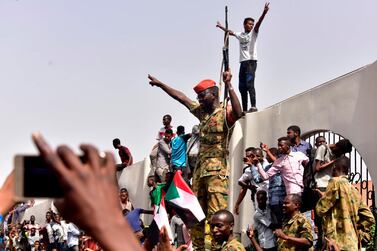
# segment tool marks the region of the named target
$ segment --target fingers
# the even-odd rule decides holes
[[[33,141],[39,151],[41,155],[50,167],[59,175],[65,176],[68,172],[67,168],[64,165],[58,156],[52,149],[42,136],[41,134],[37,133],[33,133],[32,136]]]
[[[186,249],[188,249],[188,245],[184,245],[186,244],[180,246],[175,250],[178,251],[182,251]]]
[[[68,169],[69,169],[82,172],[83,170],[84,172],[84,168],[82,163],[78,156],[67,146],[66,145],[62,145],[57,148],[57,154]]]
[[[116,169],[116,166],[114,157],[112,153],[110,152],[105,152],[105,160],[106,166],[105,171],[109,174],[113,176],[115,180]]]
[[[88,144],[82,144],[81,146],[80,144],[80,149],[84,152],[86,159],[88,165],[96,172],[100,172],[101,164],[99,153],[97,149],[93,146]]]
[[[153,80],[153,75],[152,77],[149,73],[148,75],[148,79]]]

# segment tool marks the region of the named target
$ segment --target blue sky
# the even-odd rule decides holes
[[[168,97],[160,89],[149,87],[147,79],[148,72],[195,99],[192,86],[206,77],[219,81],[223,33],[215,28],[216,20],[223,21],[225,4],[229,6],[229,27],[236,31],[241,31],[243,18],[249,16],[258,19],[263,9],[265,1],[214,1],[163,1],[35,0],[0,0],[0,113],[1,117],[0,144],[0,182],[13,166],[12,157],[17,153],[36,153],[30,139],[31,132],[40,130],[54,146],[64,143],[76,148],[81,141],[96,144],[102,150],[112,150],[111,140],[118,136],[132,151],[136,160],[141,160],[147,155],[155,142],[154,138],[161,125],[161,117],[167,113],[173,115],[173,125],[185,125],[188,131],[197,121],[185,108]],[[358,1],[333,0],[303,1],[270,1],[270,11],[261,27],[258,42],[258,66],[256,76],[257,106],[261,109],[360,67],[373,62],[377,59],[377,34],[375,30],[377,19],[375,13],[377,2],[372,0]],[[231,37],[230,48],[230,63],[233,73],[233,85],[238,87],[238,42]]]

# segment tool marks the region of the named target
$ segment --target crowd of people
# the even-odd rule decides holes
[[[181,212],[166,205],[172,236],[166,226],[160,228],[156,237],[152,224],[147,227],[141,219],[141,214],[156,214],[156,210],[135,208],[128,195],[127,187],[118,187],[115,173],[131,166],[133,162],[132,152],[115,137],[113,145],[118,152],[122,163],[116,165],[112,154],[108,152],[102,157],[93,145],[80,145],[87,163],[83,163],[69,147],[63,145],[54,150],[39,133],[33,134],[33,140],[41,156],[57,176],[65,195],[54,202],[56,209],[46,211],[45,222],[37,224],[34,216],[23,220],[23,213],[34,205],[34,201],[14,205],[14,173],[10,174],[0,191],[0,221],[1,225],[0,250],[20,251],[35,250],[106,250],[110,251],[127,250],[246,250],[234,233],[234,216],[240,213],[240,206],[249,190],[254,210],[252,224],[246,231],[254,250],[272,251],[277,250],[360,250],[371,238],[371,229],[375,222],[374,216],[363,200],[355,187],[349,182],[350,162],[346,155],[353,149],[350,140],[343,139],[334,144],[328,144],[323,136],[316,137],[314,148],[301,137],[301,128],[296,125],[288,126],[286,135],[277,139],[277,147],[270,147],[264,143],[246,148],[243,160],[242,174],[238,181],[240,191],[232,212],[228,211],[229,177],[231,170],[227,161],[229,157],[228,143],[235,123],[249,112],[257,112],[254,82],[257,63],[256,43],[261,24],[269,10],[268,2],[254,28],[254,18],[244,19],[244,32],[232,32],[217,22],[217,26],[240,41],[240,59],[239,88],[242,100],[242,108],[231,82],[232,76],[229,70],[224,71],[222,78],[228,98],[220,102],[219,89],[215,81],[206,79],[201,81],[193,88],[198,97],[195,102],[182,93],[148,74],[149,84],[160,89],[184,106],[199,120],[199,124],[193,127],[191,133],[186,133],[184,126],[173,127],[171,115],[163,115],[163,127],[159,130],[150,156],[152,168],[147,180],[150,191],[152,205],[157,205],[155,195],[162,192],[160,184],[169,184],[176,173],[181,173],[191,192],[195,194],[206,219],[189,226]],[[251,108],[247,109],[250,96]]]

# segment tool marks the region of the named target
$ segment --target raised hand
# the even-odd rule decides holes
[[[14,199],[14,171],[12,171],[8,176],[5,181],[3,185],[0,189],[0,214],[3,215],[4,215],[9,212],[10,208],[11,209],[15,202]]]
[[[230,70],[228,71],[224,71],[223,76],[223,82],[227,85],[229,85],[231,83],[232,75],[230,71]]]
[[[269,4],[270,4],[268,1],[266,4],[265,2],[264,11],[266,14],[269,10]]]
[[[150,80],[149,83],[151,86],[155,86],[160,87],[162,86],[162,82],[160,81],[156,78],[149,74],[148,75],[148,79]]]
[[[33,140],[43,158],[49,166],[57,175],[64,192],[64,197],[54,202],[58,209],[64,217],[76,224],[86,232],[95,238],[105,250],[142,250],[131,229],[124,219],[119,204],[118,193],[118,189],[115,176],[115,162],[111,153],[106,153],[104,158],[101,158],[97,149],[91,145],[81,145],[80,147],[88,161],[84,164],[74,152],[68,147],[63,145],[58,147],[57,152],[52,149],[40,134],[33,134]],[[108,216],[105,221],[103,216]]]

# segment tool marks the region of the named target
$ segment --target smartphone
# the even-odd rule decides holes
[[[15,173],[15,196],[17,200],[27,200],[33,198],[58,198],[63,196],[63,191],[59,184],[57,175],[52,171],[42,157],[38,156],[28,155],[16,155],[14,159]]]

